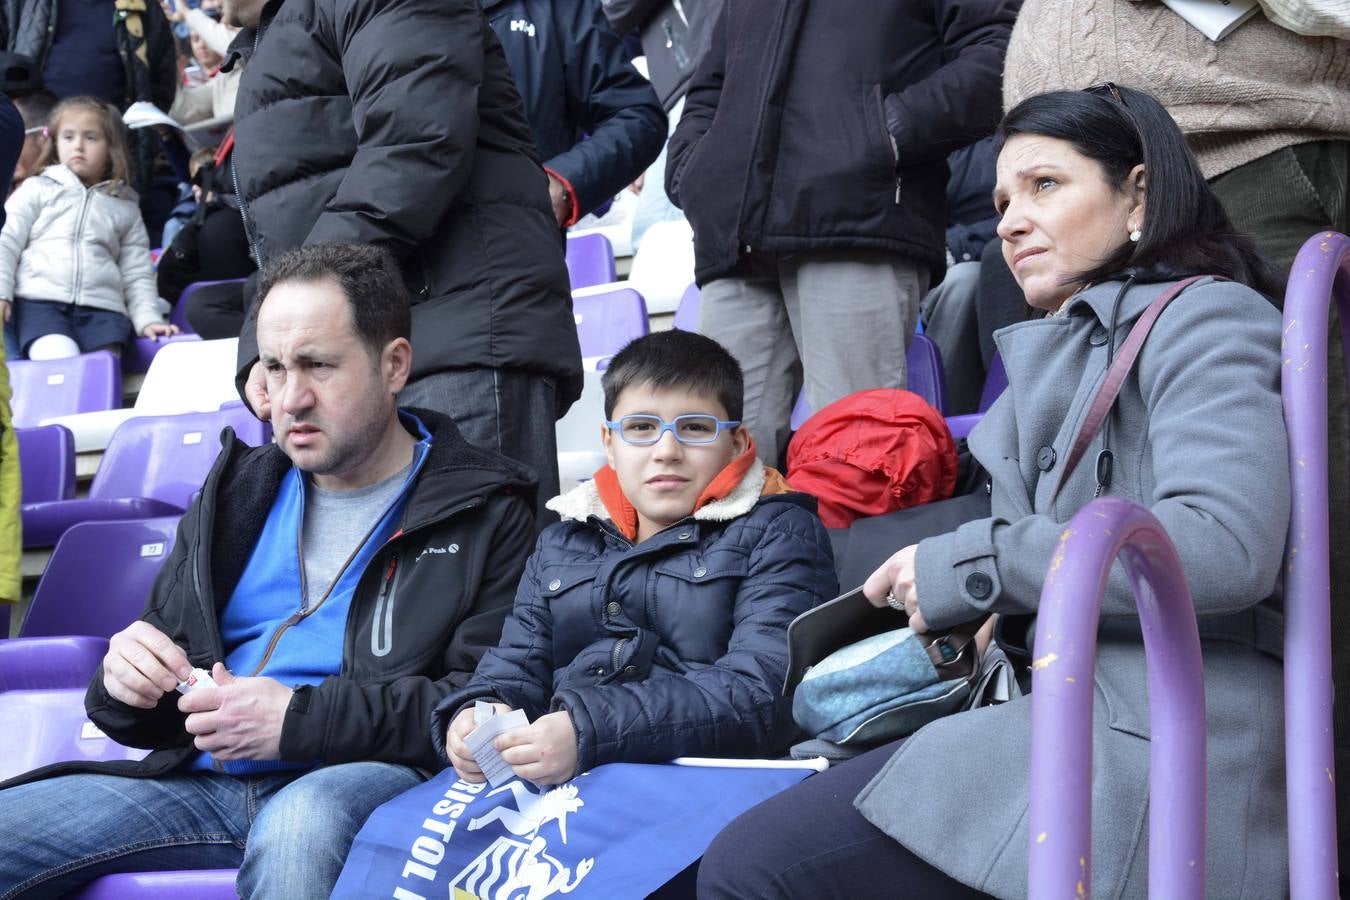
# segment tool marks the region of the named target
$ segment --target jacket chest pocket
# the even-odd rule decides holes
[[[682,661],[712,663],[725,653],[736,621],[736,604],[741,585],[748,574],[749,561],[745,556],[718,555],[709,557],[685,556],[663,562],[655,568],[655,575],[649,592],[647,615],[664,643],[672,648]]]
[[[548,566],[540,572],[539,592],[541,600],[548,608],[552,629],[555,660],[570,660],[586,646],[595,640],[599,627],[592,605],[599,568],[598,564]]]

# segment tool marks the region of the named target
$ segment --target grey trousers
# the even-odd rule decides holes
[[[925,266],[889,253],[873,251],[824,251],[776,257],[762,253],[751,258],[743,275],[715,280],[702,287],[700,331],[722,343],[741,363],[745,377],[743,421],[757,444],[758,456],[769,465],[777,465],[788,438],[790,415],[802,386],[813,411],[857,391],[881,387],[907,387],[906,351],[914,332],[920,302],[930,279]]]
[[[544,504],[559,493],[555,424],[556,417],[555,384],[552,377],[524,370],[477,367],[433,373],[405,386],[398,399],[401,406],[422,408],[445,414],[454,419],[461,433],[469,443],[498,452],[531,467],[538,479],[537,518],[540,528],[557,520],[554,514],[544,509]]]
[[[932,289],[923,300],[922,311],[926,336],[937,346],[942,358],[947,390],[947,413],[952,414],[975,413],[978,407],[985,378],[985,368],[981,358],[978,331],[977,299],[981,263],[976,260],[949,265],[943,281]]]

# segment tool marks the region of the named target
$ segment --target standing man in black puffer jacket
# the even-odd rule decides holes
[[[224,21],[243,28],[225,65],[247,61],[237,97],[234,159],[245,222],[259,265],[299,245],[335,240],[380,244],[395,253],[412,296],[414,370],[399,402],[449,414],[470,442],[520,460],[537,471],[542,498],[558,492],[554,422],[580,393],[581,367],[562,240],[551,210],[547,186],[502,49],[475,0],[224,0]],[[270,412],[250,321],[240,339],[238,383],[245,398],[262,419]]]
[[[700,331],[724,343],[745,369],[745,422],[765,462],[777,462],[798,390],[803,384],[813,410],[860,389],[907,386],[905,356],[923,294],[944,272],[946,156],[993,131],[1001,113],[1000,86],[1005,49],[1020,0],[781,0],[745,0],[725,6],[712,35],[710,49],[692,78],[683,115],[668,147],[667,191],[685,212],[694,230],[697,281],[703,289]]]

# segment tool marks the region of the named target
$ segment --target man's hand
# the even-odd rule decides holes
[[[142,332],[142,336],[148,338],[154,338],[179,334],[180,330],[178,326],[168,323],[151,323],[144,328]]]
[[[6,323],[11,322],[12,318],[12,303],[8,300],[0,300],[0,315]]]
[[[244,393],[246,401],[256,417],[265,422],[270,422],[270,403],[267,390],[266,375],[261,362],[254,362],[245,384]]]
[[[572,205],[565,185],[556,176],[548,174],[550,198],[558,227],[565,227],[572,217]]]
[[[516,775],[535,784],[550,785],[564,782],[574,777],[577,764],[577,740],[570,714],[565,709],[541,717],[529,725],[503,733],[495,739],[495,745],[503,760],[510,765]]]
[[[469,706],[459,712],[452,721],[447,730],[446,742],[447,754],[456,772],[462,780],[472,783],[481,783],[486,779],[463,739],[477,727],[474,706]],[[501,703],[492,703],[493,707],[501,714],[510,711],[510,707]]]
[[[910,545],[897,552],[868,577],[863,587],[864,594],[872,605],[881,608],[888,607],[887,598],[888,593],[903,602],[905,612],[909,618],[908,626],[918,633],[926,633],[928,628],[919,609],[919,601],[917,596],[915,562],[918,545]]]
[[[161,0],[161,5],[166,17],[172,22],[181,22],[185,20],[186,16],[185,11],[176,5],[175,0]]]
[[[284,718],[294,691],[268,677],[235,677],[218,661],[210,673],[217,686],[196,690],[178,700],[178,709],[187,714],[185,729],[195,736],[194,744],[198,750],[209,752],[218,760],[275,760],[280,758],[279,746]]]
[[[173,643],[169,637],[147,622],[136,621],[109,640],[109,649],[103,660],[103,684],[110,696],[127,705],[144,709],[153,709],[164,694],[172,690],[191,674],[191,666],[184,651]]]

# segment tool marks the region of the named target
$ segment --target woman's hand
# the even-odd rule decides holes
[[[481,783],[486,779],[464,740],[477,726],[474,706],[469,706],[462,710],[455,716],[447,730],[446,741],[447,754],[456,772],[462,780],[472,783]],[[510,708],[504,704],[493,703],[499,713],[509,712]]]
[[[892,596],[902,603],[909,620],[908,625],[917,633],[925,633],[929,630],[920,610],[917,594],[915,564],[917,545],[910,545],[897,552],[868,577],[863,587],[864,594],[872,605],[882,608],[889,606],[888,595]]]
[[[156,338],[162,336],[176,335],[180,333],[179,327],[169,323],[152,323],[144,328],[142,332],[142,336],[148,338]]]

